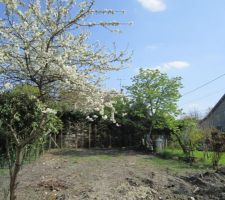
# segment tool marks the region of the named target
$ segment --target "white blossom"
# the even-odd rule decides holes
[[[101,110],[98,108],[94,108],[95,111],[98,112]]]
[[[86,118],[89,122],[93,122],[95,120],[89,116],[86,117]]]
[[[9,83],[5,83],[4,85],[4,89],[9,90],[10,90],[14,87],[13,86],[12,84],[8,82]]]
[[[57,111],[53,109],[49,108],[44,109],[46,110],[42,110],[42,113],[57,114]]]
[[[103,120],[107,120],[108,116],[107,118],[107,115],[106,115],[102,116],[102,118]]]
[[[79,5],[74,9],[73,7],[77,1],[75,0],[36,0],[32,1],[18,0],[2,0],[3,7],[6,7],[5,13],[2,13],[0,20],[0,76],[7,80],[32,84],[42,89],[41,94],[47,94],[49,90],[54,91],[58,90],[81,91],[82,95],[87,102],[88,107],[97,106],[102,103],[102,95],[98,95],[96,99],[93,98],[98,86],[96,87],[100,77],[109,71],[121,69],[124,65],[128,58],[124,52],[108,51],[98,43],[90,43],[90,35],[89,31],[84,31],[83,27],[101,26],[106,27],[118,26],[120,23],[115,21],[109,22],[105,21],[97,22],[89,22],[90,15],[112,14],[117,13],[110,10],[95,10],[91,1],[81,0]],[[93,102],[87,100],[89,95]],[[75,29],[75,31],[70,30]]]
[[[102,108],[99,112],[99,113],[102,117],[104,114],[104,107],[102,107]]]

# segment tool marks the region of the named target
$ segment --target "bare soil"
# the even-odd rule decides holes
[[[137,153],[133,151],[105,150],[56,150],[47,153],[34,162],[25,166],[19,174],[19,183],[17,191],[17,200],[83,200],[87,199],[94,200],[170,200],[225,200],[225,170],[221,169],[216,172],[186,173],[185,172],[179,173],[171,171],[164,167],[159,167],[151,163],[146,163],[145,160],[151,156],[153,160],[154,156]],[[0,176],[0,185],[2,189],[6,185],[8,180],[6,176]],[[3,193],[0,192],[0,199],[3,198]]]

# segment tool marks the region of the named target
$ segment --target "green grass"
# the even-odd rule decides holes
[[[165,157],[166,158],[171,158],[176,157],[180,158],[185,156],[184,155],[182,151],[183,150],[177,149],[168,148],[166,149],[162,152],[161,151],[161,155]],[[197,158],[198,162],[204,162],[206,164],[211,164],[211,161],[213,152],[208,152],[208,157],[204,157],[204,151],[194,151],[194,157]],[[219,163],[221,165],[225,165],[225,153],[223,153]]]
[[[208,158],[204,158],[204,152],[202,151],[195,151],[194,154],[195,159],[196,157],[196,162],[193,163],[192,166],[187,162],[186,162],[181,159],[185,157],[181,149],[174,149],[168,148],[163,151],[159,153],[157,157],[148,157],[144,158],[143,162],[146,163],[152,164],[158,167],[166,168],[170,170],[178,172],[189,171],[197,171],[208,170],[212,169],[212,165],[211,161],[212,157],[212,152],[208,152]],[[225,165],[225,153],[224,153],[219,163],[221,165]]]
[[[166,169],[170,171],[177,172],[196,172],[204,170],[206,170],[210,169],[209,166],[209,165],[202,163],[195,163],[191,166],[187,163],[183,161],[179,160],[165,159],[158,157],[147,157],[142,160],[142,163],[146,164],[150,164],[155,166],[158,168],[162,168],[162,170]]]
[[[73,149],[65,149],[61,151],[55,150],[57,151],[53,150],[51,152],[52,154],[61,155],[61,158],[65,159],[65,160],[77,162],[84,161],[89,161],[106,160],[110,160],[116,157],[122,156],[119,153],[115,155],[111,154],[103,154],[99,153],[99,154],[94,152],[88,151],[83,153],[82,151],[77,151]]]
[[[0,167],[0,176],[4,176],[9,175],[9,170],[7,169],[1,169]]]
[[[78,156],[74,155],[76,156],[67,156],[63,158],[70,161],[78,161],[76,162],[83,161],[90,161],[105,160],[111,160],[113,157],[109,155],[100,155],[88,156],[80,157],[82,156]]]

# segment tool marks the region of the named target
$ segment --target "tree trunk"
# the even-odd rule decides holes
[[[18,185],[17,181],[17,177],[21,167],[21,164],[23,156],[22,148],[20,147],[16,147],[16,158],[14,166],[14,169],[12,169],[12,172],[10,176],[10,200],[16,200],[16,193],[17,183]]]
[[[179,144],[182,149],[183,153],[186,155],[190,154],[189,153],[188,150],[184,144],[182,142],[179,136],[175,133],[174,132],[175,137],[176,137]]]
[[[152,135],[151,137],[152,133],[153,126],[151,125],[149,129],[149,132],[146,137],[146,147],[151,149],[152,150],[153,150],[153,146]]]
[[[43,91],[43,88],[41,84],[38,85],[39,94],[38,99],[43,103],[45,103],[46,99],[45,100],[45,95]]]
[[[54,134],[54,139],[55,143],[54,141],[55,145],[54,148],[58,148],[57,139],[56,134]]]

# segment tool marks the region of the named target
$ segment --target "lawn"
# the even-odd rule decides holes
[[[165,161],[165,165],[169,165],[170,162],[173,162],[170,164],[175,165],[176,162],[174,161],[176,161],[181,164],[177,166],[182,168],[182,164],[186,164],[185,165],[187,164],[181,161],[184,156],[184,155],[181,149],[168,148],[163,151],[159,153],[159,157],[157,161],[155,161],[163,164]],[[206,157],[204,151],[194,151],[194,156],[196,159],[197,160],[193,165],[194,168],[211,168],[212,164],[211,165],[212,156],[213,152],[208,152]],[[225,154],[223,153],[219,163],[221,165],[225,165]]]
[[[1,169],[0,167],[0,176],[5,176],[9,174],[9,170],[7,169]]]

